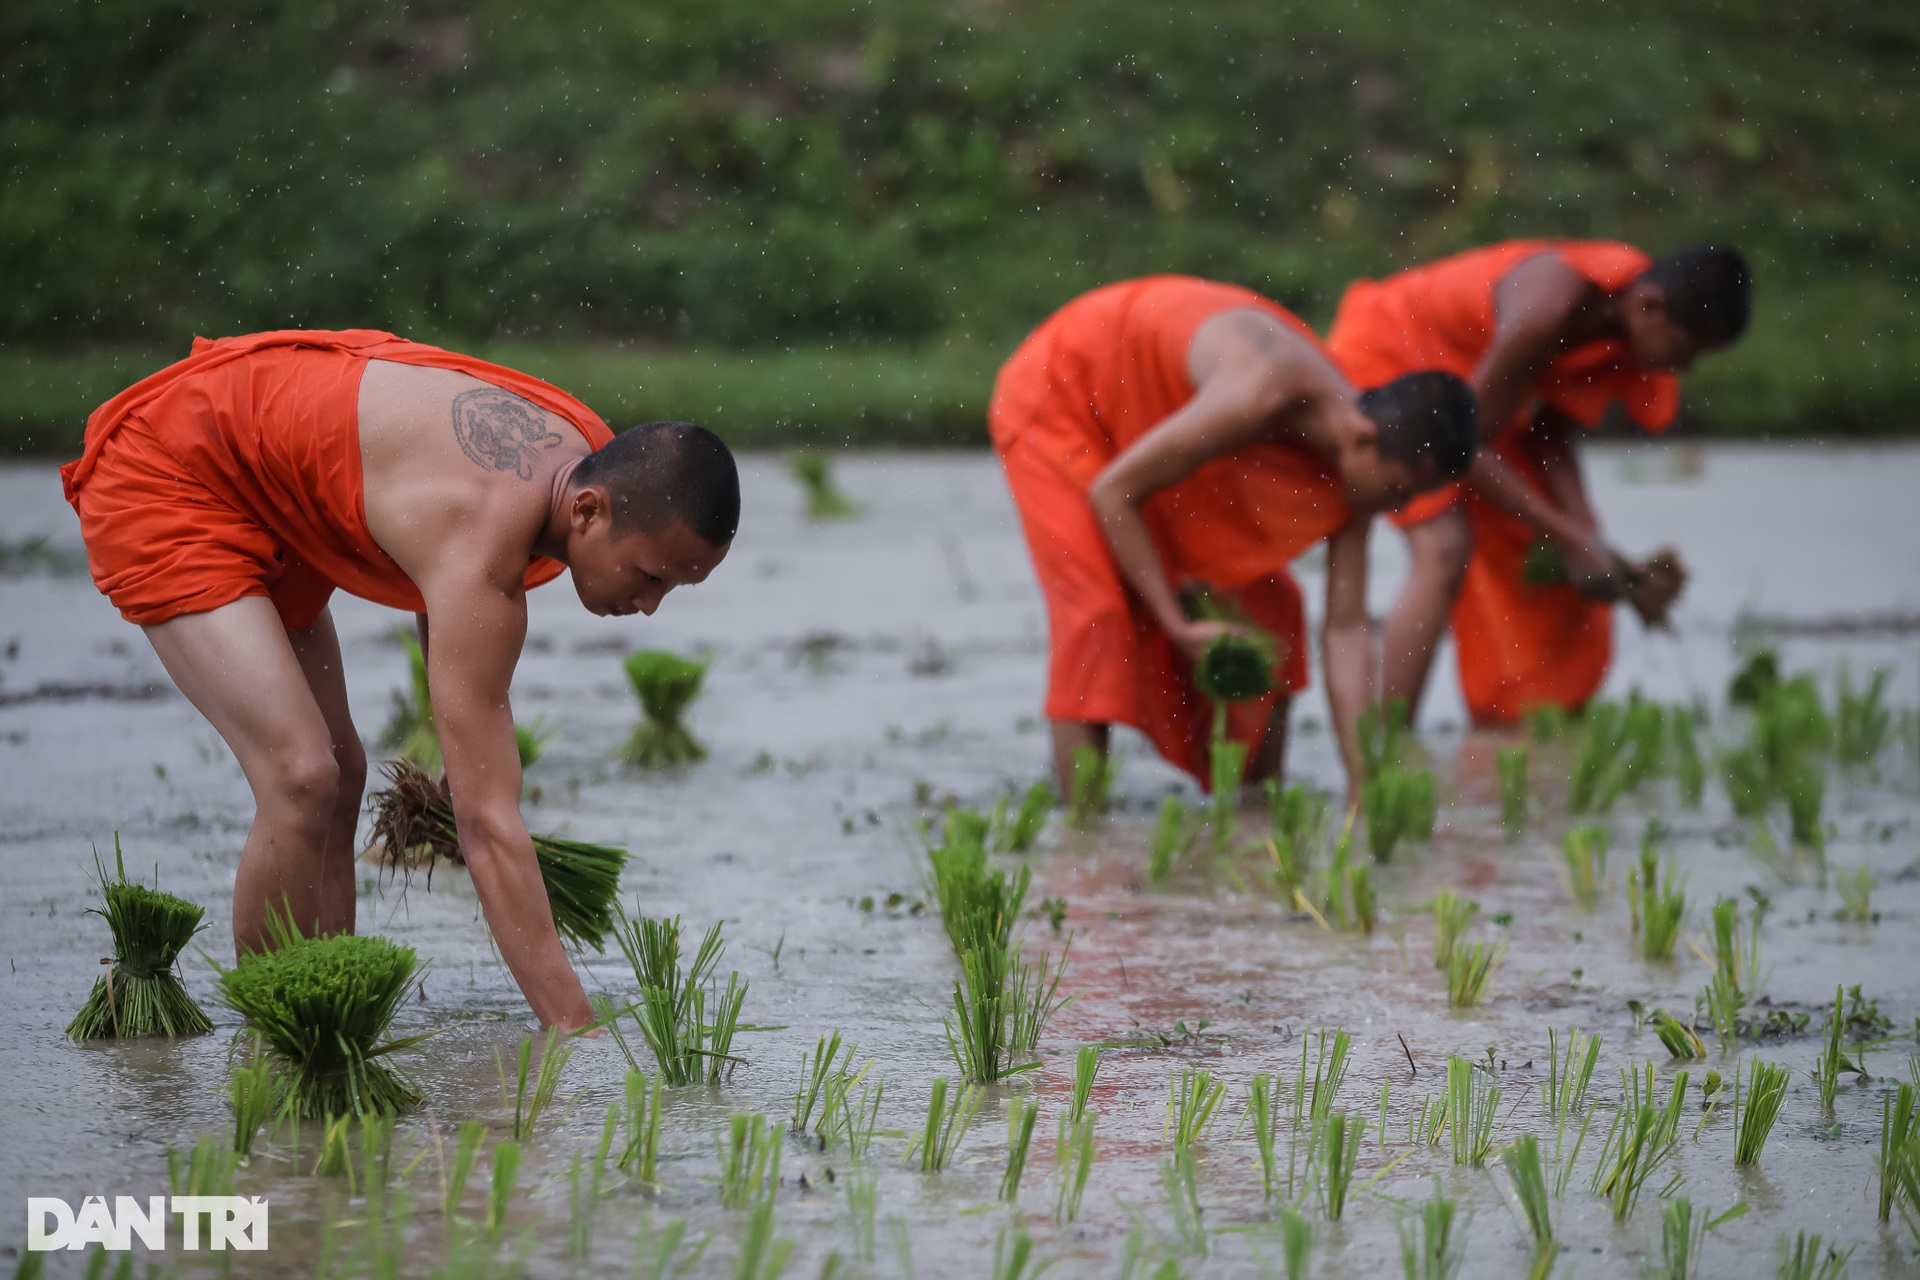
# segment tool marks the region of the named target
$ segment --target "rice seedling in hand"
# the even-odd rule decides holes
[[[1605,869],[1608,837],[1605,827],[1590,826],[1570,828],[1564,836],[1562,850],[1570,894],[1579,907],[1591,911],[1598,905],[1606,889]]]
[[[634,1175],[641,1183],[651,1186],[656,1182],[661,1116],[660,1081],[657,1076],[650,1079],[636,1068],[630,1068],[625,1079],[625,1105],[622,1112],[623,1128],[622,1148],[616,1160],[617,1167]]]
[[[1650,822],[1642,842],[1638,869],[1629,873],[1628,892],[1630,911],[1641,935],[1641,952],[1644,959],[1658,961],[1671,960],[1685,915],[1687,902],[1683,887],[1684,880],[1670,864],[1663,880],[1660,875],[1657,826]]]
[[[1110,754],[1084,744],[1075,748],[1073,753],[1067,819],[1069,825],[1078,828],[1088,827],[1106,813],[1109,807],[1113,772],[1113,763]]]
[[[1044,829],[1057,800],[1052,787],[1042,780],[1029,787],[1011,821],[994,823],[995,847],[1005,852],[1022,853],[1032,849]]]
[[[789,459],[789,473],[801,484],[806,494],[808,518],[816,521],[852,517],[859,509],[839,490],[833,474],[832,459],[824,452],[808,449],[795,452]]]
[[[1478,916],[1480,909],[1478,902],[1460,897],[1449,887],[1443,887],[1433,897],[1433,911],[1435,919],[1434,964],[1435,968],[1448,968],[1455,943]]]
[[[623,848],[535,834],[531,841],[556,928],[562,938],[579,947],[604,950],[604,935],[613,928],[618,881],[628,856]],[[444,788],[423,770],[407,761],[391,761],[381,766],[389,785],[369,798],[374,814],[372,836],[390,864],[407,868],[428,867],[439,857],[464,866],[452,802]]]
[[[1843,1250],[1825,1243],[1822,1236],[1799,1230],[1790,1244],[1783,1232],[1776,1246],[1780,1259],[1776,1274],[1779,1280],[1845,1280],[1849,1261],[1854,1251],[1853,1246]]]
[[[252,1038],[250,1049],[243,1060],[233,1065],[226,1091],[234,1121],[232,1148],[243,1164],[250,1160],[253,1144],[260,1129],[281,1104],[281,1089],[263,1042],[257,1036]]]
[[[1883,697],[1891,672],[1883,668],[1874,670],[1864,691],[1858,693],[1854,690],[1850,668],[1844,662],[1839,668],[1836,711],[1834,723],[1834,756],[1843,765],[1856,766],[1871,763],[1885,747],[1892,734],[1892,713],[1884,704]]]
[[[1039,1109],[1037,1102],[1015,1098],[1008,1103],[1008,1153],[1007,1164],[1000,1184],[999,1199],[1012,1204],[1017,1203],[1019,1187],[1023,1174]]]
[[[424,652],[413,628],[403,626],[396,629],[396,637],[409,659],[409,689],[393,691],[391,715],[380,737],[380,745],[397,753],[399,757],[435,774],[444,769],[444,760],[435,722]]]
[[[1887,1223],[1897,1207],[1916,1239],[1920,1241],[1920,1115],[1916,1114],[1914,1085],[1901,1081],[1893,1094],[1884,1096],[1881,1141],[1877,1161],[1878,1221]]]
[[[1696,1060],[1705,1057],[1704,1047],[1691,1025],[1682,1023],[1666,1009],[1655,1010],[1652,1021],[1656,1035],[1674,1060]]]
[[[1498,967],[1506,949],[1505,943],[1491,944],[1478,940],[1470,942],[1456,942],[1449,956],[1448,975],[1448,1002],[1451,1007],[1474,1007],[1482,1001],[1486,984]]]
[[[1871,898],[1878,881],[1864,864],[1849,871],[1834,873],[1834,885],[1843,905],[1837,913],[1840,919],[1869,924],[1878,918],[1872,907]]]
[[[1502,1094],[1490,1068],[1483,1070],[1467,1059],[1455,1056],[1449,1059],[1447,1067],[1448,1119],[1451,1141],[1451,1150],[1454,1163],[1481,1167],[1492,1150],[1492,1129]]]
[[[1278,664],[1277,645],[1272,635],[1242,622],[1243,630],[1218,636],[1207,645],[1194,669],[1195,687],[1211,701],[1220,704],[1262,697],[1274,688],[1274,672]]]
[[[1502,748],[1497,752],[1496,763],[1500,786],[1502,825],[1508,840],[1518,839],[1525,827],[1527,800],[1528,749],[1523,743]]]
[[[540,1119],[552,1105],[557,1091],[560,1075],[572,1053],[572,1046],[563,1043],[561,1031],[549,1029],[542,1042],[537,1070],[532,1065],[534,1038],[523,1037],[518,1050],[516,1071],[511,1081],[499,1050],[495,1049],[496,1065],[505,1106],[510,1106],[513,1114],[511,1134],[516,1141],[532,1137]]]
[[[1446,1197],[1443,1189],[1436,1180],[1435,1194],[1417,1214],[1404,1217],[1397,1223],[1404,1280],[1455,1280],[1463,1264],[1468,1216],[1459,1212],[1456,1202]]]
[[[489,1191],[486,1220],[486,1231],[489,1239],[497,1243],[503,1234],[509,1209],[516,1186],[522,1153],[520,1144],[512,1140],[502,1140],[496,1144],[493,1151],[491,1184]]]
[[[1226,1084],[1207,1071],[1186,1068],[1176,1077],[1170,1077],[1166,1120],[1162,1136],[1170,1136],[1174,1147],[1187,1147],[1206,1140],[1226,1091]]]
[[[934,1080],[922,1132],[913,1139],[907,1153],[908,1162],[916,1164],[922,1172],[938,1172],[946,1166],[959,1143],[970,1128],[980,1105],[981,1094],[978,1086],[966,1085],[949,1106],[947,1077],[939,1077]]]
[[[96,853],[96,868],[105,906],[88,910],[105,918],[114,942],[110,968],[93,986],[85,1003],[66,1028],[66,1035],[78,1039],[184,1036],[211,1030],[211,1022],[185,990],[175,969],[179,953],[202,926],[203,908],[177,897],[131,882],[126,876],[123,852],[115,835],[116,873],[111,880]]]
[[[665,650],[637,650],[627,656],[625,666],[628,678],[641,705],[642,717],[622,747],[621,758],[627,764],[643,768],[665,768],[705,759],[706,751],[683,724],[687,708],[701,691],[711,659],[693,660]]]
[[[1737,1133],[1735,1163],[1743,1166],[1756,1164],[1779,1113],[1789,1076],[1787,1068],[1756,1060],[1749,1062],[1743,1085],[1740,1077],[1736,1076],[1735,1125]]]
[[[1163,800],[1149,849],[1148,879],[1156,883],[1166,878],[1176,861],[1183,859],[1192,849],[1198,837],[1201,823],[1194,820],[1186,807],[1177,796],[1168,795]]]
[[[1502,1152],[1501,1161],[1508,1175],[1515,1198],[1520,1205],[1537,1252],[1555,1247],[1547,1183],[1541,1160],[1537,1138],[1531,1133],[1526,1133]]]
[[[481,1120],[467,1120],[458,1126],[454,1163],[446,1170],[442,1204],[444,1216],[450,1221],[459,1216],[459,1210],[481,1146],[487,1134],[487,1125]]]
[[[1688,1197],[1676,1196],[1669,1203],[1662,1216],[1662,1261],[1657,1274],[1660,1280],[1692,1280],[1700,1274],[1699,1261],[1706,1234],[1727,1222],[1743,1216],[1749,1209],[1743,1201],[1716,1217],[1708,1210],[1694,1211]]]
[[[356,935],[304,938],[285,921],[269,921],[276,950],[247,954],[232,968],[218,971],[221,996],[263,1040],[287,1086],[287,1113],[299,1118],[405,1111],[420,1101],[418,1092],[384,1059],[427,1038],[423,1035],[383,1042],[401,1000],[413,988],[420,968],[414,951],[377,937]]]
[[[720,1184],[722,1205],[729,1208],[744,1208],[771,1197],[779,1182],[781,1145],[776,1128],[763,1115],[737,1113],[730,1116],[727,1130],[717,1141],[721,1165]]]

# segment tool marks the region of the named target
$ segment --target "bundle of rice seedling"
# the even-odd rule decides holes
[[[665,768],[706,758],[706,750],[681,723],[687,708],[700,692],[711,659],[695,660],[664,650],[639,650],[629,654],[624,665],[644,715],[623,746],[621,756],[625,763],[644,768]]]
[[[534,834],[532,842],[556,927],[562,937],[579,946],[604,950],[603,936],[613,927],[615,898],[627,855],[623,848]],[[390,786],[369,798],[374,812],[373,841],[386,864],[411,869],[431,866],[436,856],[464,866],[451,801],[446,791],[420,768],[406,761],[390,761],[382,766]]]
[[[65,1030],[69,1036],[79,1039],[190,1035],[211,1029],[211,1022],[184,989],[174,968],[179,952],[202,926],[203,908],[177,897],[128,881],[123,856],[116,833],[116,877],[110,880],[96,852],[96,867],[105,900],[104,909],[89,909],[106,919],[115,944],[108,972],[97,980],[85,1004]]]
[[[1626,564],[1624,597],[1648,629],[1671,630],[1670,611],[1687,585],[1689,576],[1675,548],[1663,547],[1643,562]]]
[[[1225,623],[1235,628],[1233,632],[1216,637],[1203,651],[1194,671],[1195,686],[1207,697],[1218,704],[1260,697],[1274,689],[1276,671],[1283,654],[1280,640],[1252,623],[1233,602],[1203,584],[1190,587],[1182,597],[1187,613],[1193,619]]]
[[[381,938],[351,935],[303,938],[295,927],[277,919],[269,924],[275,949],[246,955],[232,969],[219,969],[221,998],[260,1035],[286,1083],[286,1112],[300,1118],[393,1113],[413,1107],[421,1097],[408,1081],[380,1059],[425,1039],[424,1035],[383,1042],[401,1001],[418,979],[421,967],[413,950]]]
[[[439,772],[445,766],[435,721],[424,652],[413,630],[400,626],[395,633],[409,660],[410,690],[394,690],[392,712],[380,740],[382,747],[397,751],[400,756],[431,772]]]

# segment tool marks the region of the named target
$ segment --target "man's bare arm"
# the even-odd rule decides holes
[[[544,1025],[572,1031],[595,1021],[585,993],[559,939],[533,847],[519,808],[522,778],[508,693],[526,631],[525,602],[516,579],[509,589],[480,572],[452,570],[423,584],[432,631],[428,678],[454,806],[461,850],[496,944],[531,1007]]]
[[[1213,319],[1215,349],[1209,352],[1194,397],[1113,460],[1091,486],[1088,497],[1123,576],[1162,628],[1191,659],[1225,628],[1222,624],[1187,620],[1149,532],[1141,507],[1151,496],[1184,480],[1203,465],[1261,437],[1277,414],[1298,398],[1297,378],[1290,374],[1286,354],[1289,335],[1278,334],[1271,319],[1248,312],[1235,312]]]
[[[1371,626],[1366,607],[1367,559],[1371,517],[1358,517],[1334,533],[1327,543],[1326,617],[1322,634],[1322,650],[1330,710],[1347,777],[1347,807],[1356,805],[1364,772],[1359,737],[1359,718],[1372,699],[1371,678],[1373,663]]]

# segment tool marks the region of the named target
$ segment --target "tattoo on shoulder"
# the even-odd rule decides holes
[[[547,429],[544,412],[526,400],[498,388],[486,387],[461,393],[452,400],[453,432],[462,450],[475,465],[494,471],[513,471],[523,480],[533,479],[533,464],[541,451],[558,447],[562,436]]]

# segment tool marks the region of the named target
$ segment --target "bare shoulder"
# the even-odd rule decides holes
[[[1506,272],[1495,285],[1493,298],[1496,317],[1503,326],[1522,324],[1538,327],[1551,327],[1564,323],[1593,290],[1589,282],[1555,252],[1544,251],[1525,259]]]

